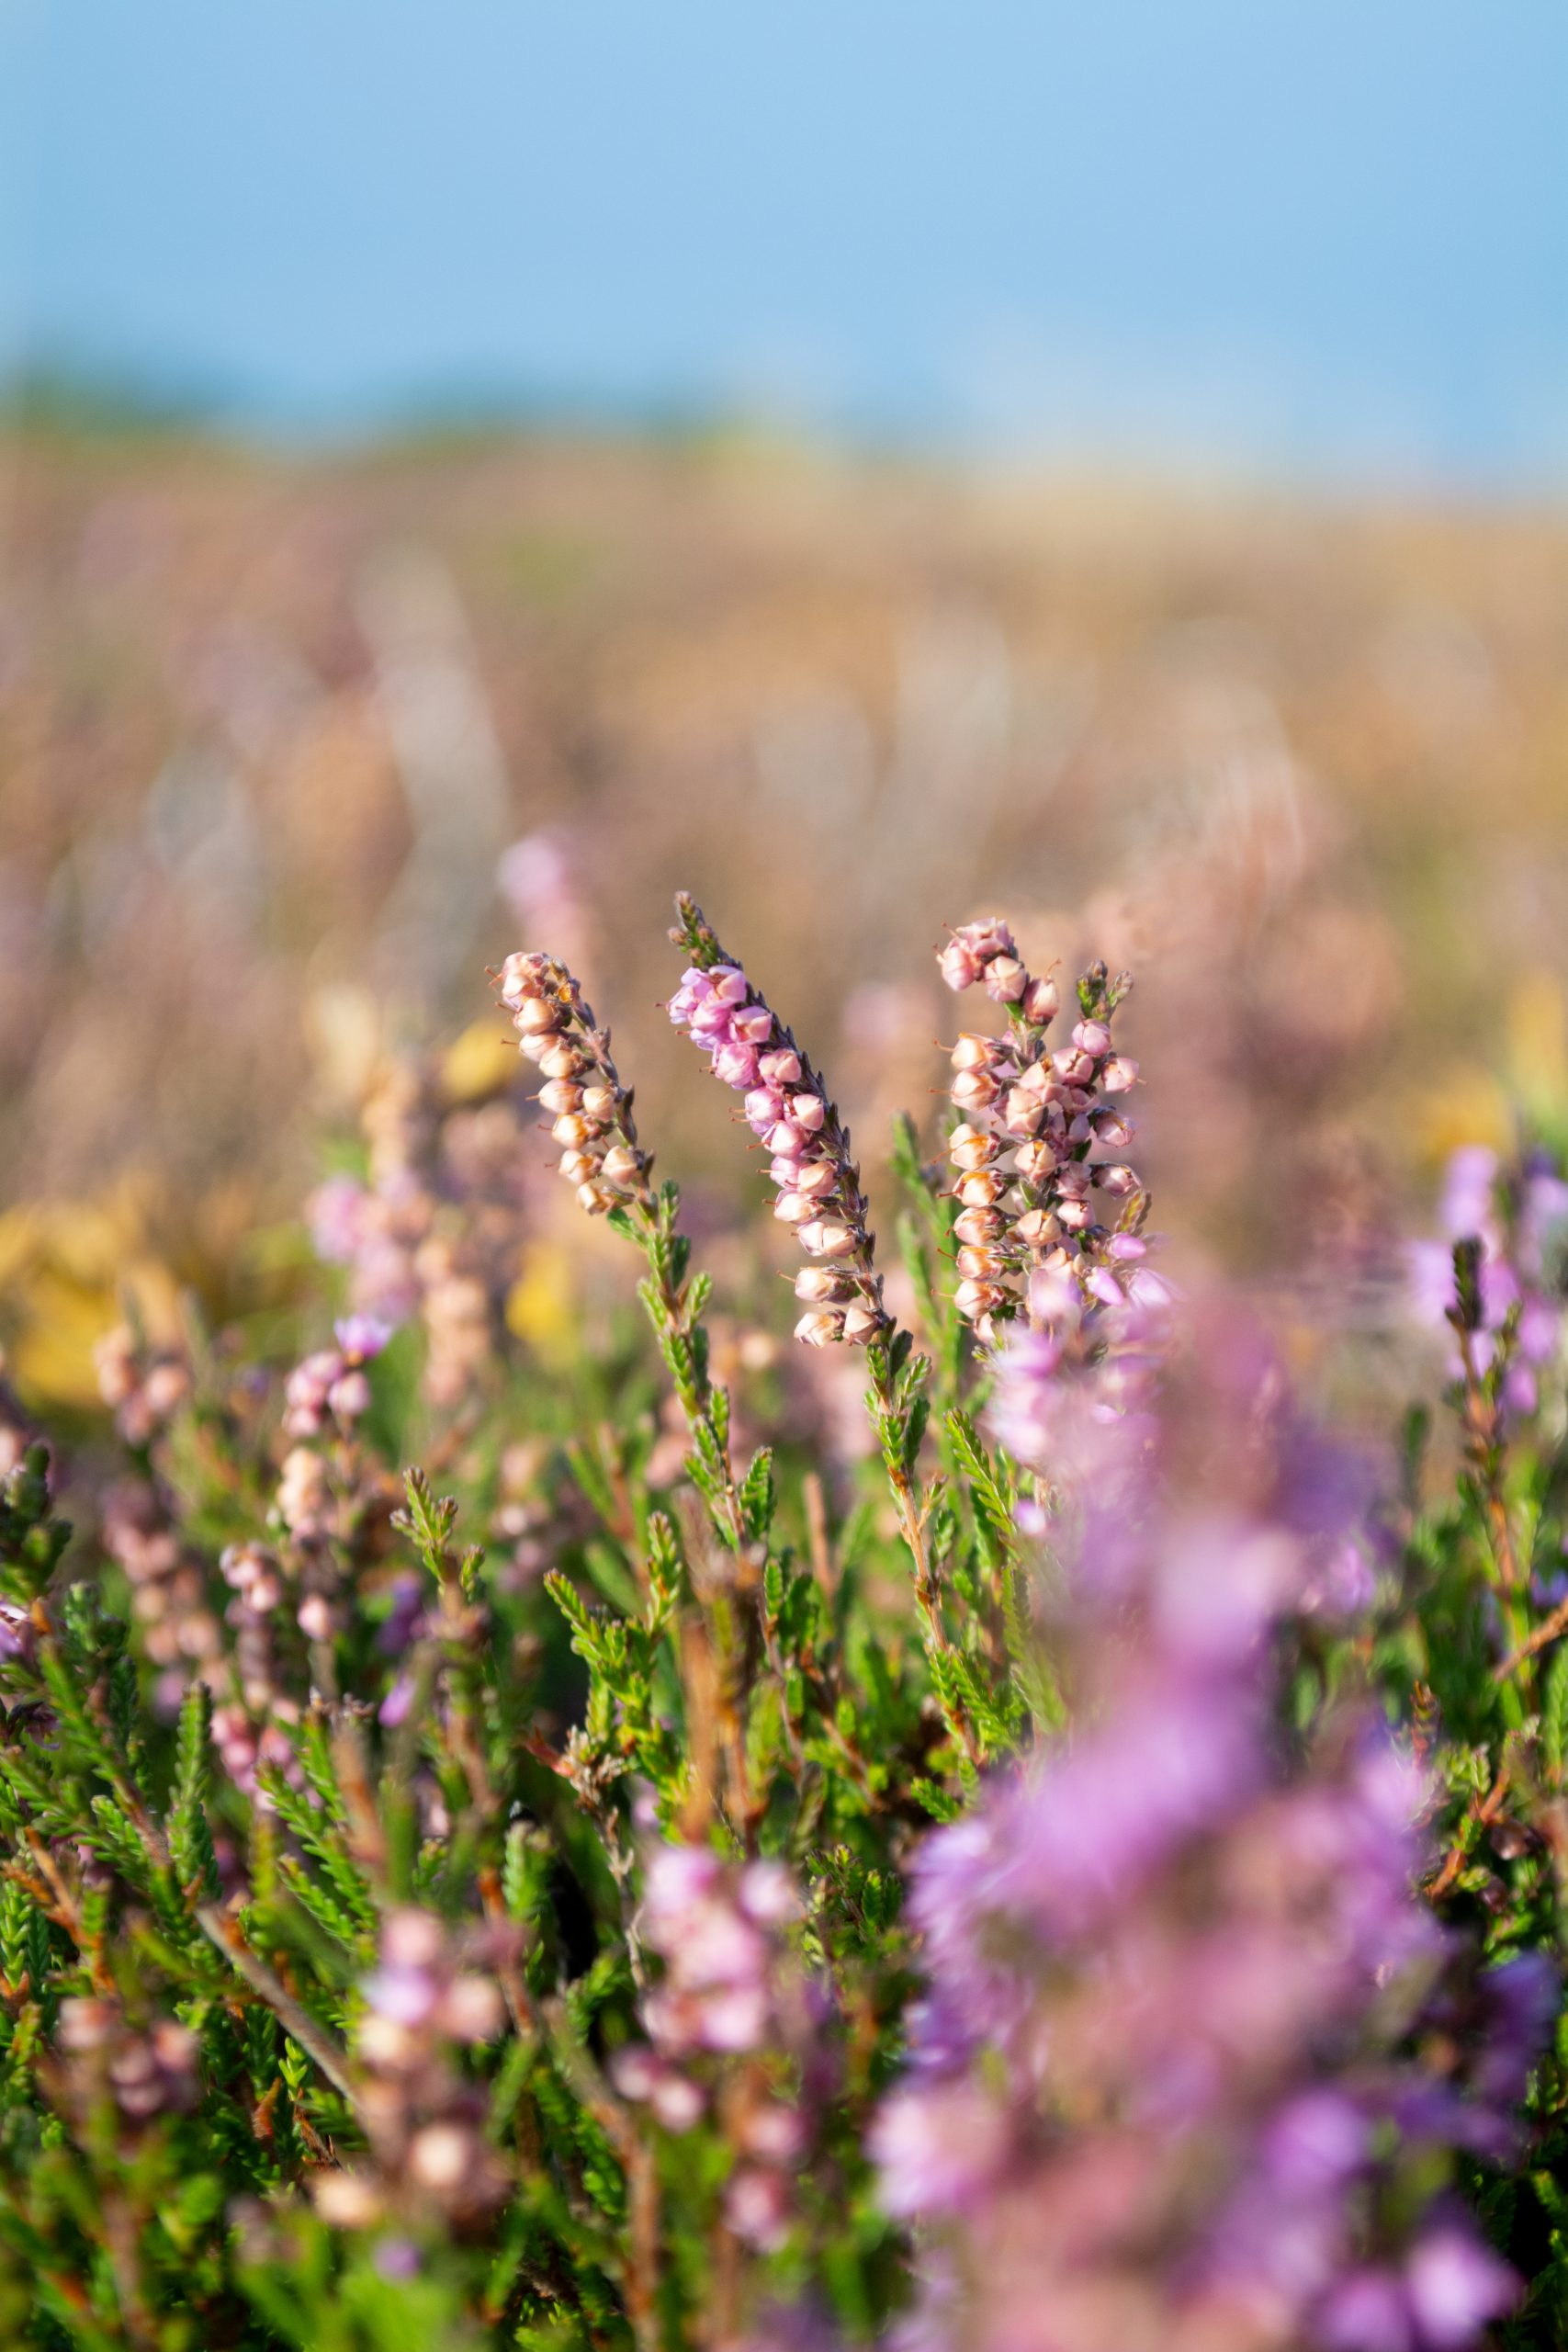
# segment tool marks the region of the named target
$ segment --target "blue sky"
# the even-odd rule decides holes
[[[1257,470],[1563,487],[1568,476],[1568,9],[1552,0],[0,0],[0,361],[80,368],[216,397],[232,415],[269,427],[352,430],[433,402],[515,399],[614,412],[741,410],[795,423],[1025,450]]]

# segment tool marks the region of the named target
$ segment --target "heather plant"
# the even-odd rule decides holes
[[[1524,1297],[1503,1304],[1495,1264],[1551,1296],[1546,1194],[1461,1249],[1454,1303],[1466,1453],[1458,1517],[1423,1543],[1453,1563],[1440,1599],[1373,1578],[1374,1498],[1242,1319],[1184,1299],[1160,1271],[1124,1102],[1139,1074],[1112,1035],[1129,982],[1091,965],[1070,1026],[999,921],[953,933],[942,977],[997,1005],[1002,1028],[959,1037],[942,1133],[897,1126],[892,1261],[829,1080],[691,900],[680,899],[668,1012],[735,1096],[793,1241],[801,1366],[840,1361],[864,1392],[866,1459],[719,1334],[713,1283],[634,1112],[634,1085],[570,966],[542,948],[508,956],[495,980],[575,1207],[626,1248],[651,1346],[617,1318],[568,1363],[534,1361],[507,1321],[520,1236],[546,1214],[514,1088],[455,1104],[427,1071],[378,1088],[362,1162],[316,1194],[321,1317],[287,1363],[250,1363],[219,1333],[154,1349],[129,1326],[101,1353],[120,1458],[68,1457],[0,1398],[0,2297],[13,2337],[40,2346],[822,2347],[880,2340],[1021,2352],[1165,2346],[1400,2352],[1476,2344],[1493,2322],[1555,2327],[1555,2274],[1510,2201],[1519,2179],[1552,2226],[1552,2055],[1529,2077],[1557,2015],[1555,1877],[1519,1851],[1503,1905],[1481,1900],[1473,1851],[1538,1752],[1540,1810],[1508,1813],[1550,1849],[1556,1594],[1525,1595],[1513,1431],[1550,1415],[1546,1383],[1519,1390]],[[1446,1636],[1471,1619],[1442,1689],[1416,1654]],[[1481,1653],[1504,1665],[1495,1721],[1477,1691]]]
[[[1542,2018],[1556,2032],[1531,2079],[1532,2163],[1491,2184],[1484,2200],[1537,2280],[1531,2306],[1540,2340],[1559,2341],[1568,2280],[1568,2211],[1560,2185],[1568,2151],[1568,2043],[1554,1995],[1568,1934],[1568,1191],[1561,1135],[1534,1134],[1506,1162],[1490,1147],[1470,1146],[1453,1155],[1441,1200],[1442,1236],[1408,1245],[1408,1294],[1413,1318],[1443,1335],[1444,1410],[1416,1407],[1406,1424],[1404,1494],[1385,1530],[1383,1571],[1369,1629],[1393,1702],[1405,1713],[1439,1792],[1427,1895],[1439,1917],[1463,1928],[1494,1963],[1551,1969],[1551,1997],[1541,1995]]]

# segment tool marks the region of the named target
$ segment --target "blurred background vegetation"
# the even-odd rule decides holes
[[[854,6],[745,19],[704,0],[661,17],[620,0],[581,12],[280,5],[262,28],[170,0],[123,17],[73,1],[0,15],[0,373],[13,389],[0,436],[0,1344],[28,1394],[85,1403],[92,1344],[128,1292],[154,1323],[193,1295],[216,1323],[288,1299],[305,1244],[292,1220],[390,1056],[440,1052],[447,1092],[479,1100],[505,1069],[483,967],[525,943],[573,956],[637,1084],[646,1133],[716,1220],[755,1200],[716,1090],[699,1084],[663,1021],[668,894],[690,887],[829,1068],[873,1159],[895,1103],[931,1111],[944,1006],[930,957],[943,923],[1005,908],[1035,964],[1098,952],[1138,973],[1127,1033],[1148,1078],[1141,1147],[1180,1256],[1348,1298],[1387,1278],[1393,1227],[1427,1195],[1438,1155],[1568,1091],[1563,1009],[1568,759],[1568,511],[1561,499],[1568,342],[1556,21],[1406,6],[1261,13],[1229,0],[1136,6],[1115,21],[992,0],[958,18]],[[414,411],[492,422],[397,430]]]

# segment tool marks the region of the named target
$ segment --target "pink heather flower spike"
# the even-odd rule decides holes
[[[575,1187],[580,1205],[590,1215],[599,1215],[633,1199],[651,1212],[650,1156],[638,1146],[629,1091],[623,1086],[610,1052],[608,1032],[600,1030],[573,974],[558,959],[536,951],[509,954],[495,978],[502,1002],[512,1011],[522,1054],[540,1068],[547,1080],[538,1097],[555,1141],[563,1147],[559,1170]]]
[[[1132,983],[1097,962],[1079,979],[1077,994],[1081,1015],[1067,1044],[1050,1051],[1045,1035],[1061,1001],[1055,978],[1030,975],[1006,922],[995,918],[959,928],[937,957],[943,978],[956,992],[976,984],[1008,1011],[1009,1029],[1001,1038],[964,1031],[952,1048],[951,1098],[960,1116],[947,1143],[959,1204],[956,1306],[987,1343],[1004,1323],[1026,1312],[1030,1270],[1043,1265],[1072,1275],[1088,1298],[1110,1308],[1125,1295],[1112,1267],[1121,1261],[1114,1244],[1141,1228],[1148,1204],[1138,1178],[1127,1163],[1090,1156],[1126,1148],[1133,1124],[1102,1099],[1133,1084],[1137,1067],[1114,1052],[1111,1020]],[[1122,1205],[1110,1227],[1096,1221],[1093,1190]]]
[[[744,1096],[744,1117],[771,1155],[770,1176],[778,1190],[774,1216],[792,1227],[805,1253],[823,1264],[807,1269],[795,1284],[805,1306],[794,1334],[804,1345],[868,1344],[891,1328],[882,1297],[882,1278],[872,1269],[874,1245],[850,1140],[826,1087],[794,1037],[722,948],[694,900],[684,892],[676,898],[678,922],[670,937],[686,951],[691,962],[667,1007],[672,1023],[709,1053],[714,1076]]]

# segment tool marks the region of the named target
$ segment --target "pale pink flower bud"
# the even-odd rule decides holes
[[[630,1187],[636,1184],[641,1173],[643,1163],[642,1154],[622,1143],[612,1148],[605,1155],[602,1164],[601,1173],[604,1180],[616,1186]]]
[[[562,1026],[563,1013],[559,1006],[542,998],[530,996],[523,999],[513,1016],[514,1026],[521,1035],[537,1035],[558,1030]]]
[[[714,998],[725,1005],[734,1007],[744,1005],[750,995],[750,987],[744,973],[735,967],[720,965],[714,967],[706,975]]]
[[[988,1069],[972,1069],[960,1071],[954,1078],[951,1090],[952,1100],[960,1109],[984,1108],[995,1101],[999,1091],[998,1080]]]
[[[1072,1032],[1072,1042],[1088,1054],[1098,1057],[1110,1053],[1111,1046],[1111,1032],[1105,1023],[1097,1020],[1085,1020],[1077,1024]]]
[[[854,1344],[864,1344],[875,1337],[884,1327],[886,1318],[869,1304],[860,1301],[847,1306],[843,1317],[843,1336],[846,1341]]]
[[[574,1148],[564,1152],[558,1164],[561,1175],[574,1184],[582,1184],[593,1179],[598,1173],[599,1163],[593,1154]]]
[[[972,1320],[979,1316],[992,1311],[1005,1301],[1008,1293],[998,1283],[965,1279],[960,1282],[954,1295],[954,1303],[961,1317]]]
[[[730,1004],[717,1004],[710,996],[691,1012],[691,1020],[686,1025],[694,1040],[711,1051],[720,1045],[728,1045],[737,1031],[733,1026],[736,1016]]]
[[[380,2221],[384,2209],[380,2192],[368,2179],[352,2171],[320,2165],[310,2174],[310,2192],[321,2219],[333,2228],[352,2230],[367,2229]]]
[[[734,1008],[720,1001],[711,997],[698,1002],[694,1008],[687,1025],[693,1037],[699,1042],[712,1046],[730,1039],[733,1035]]]
[[[831,1259],[852,1255],[856,1249],[858,1238],[852,1228],[838,1220],[821,1219],[804,1224],[798,1228],[800,1242],[811,1255]]]
[[[1126,1197],[1137,1192],[1139,1187],[1137,1176],[1132,1168],[1124,1164],[1114,1163],[1097,1167],[1092,1171],[1095,1180],[1102,1189],[1114,1197]]]
[[[333,1383],[329,1392],[328,1401],[334,1415],[340,1422],[346,1423],[362,1417],[369,1408],[371,1402],[370,1386],[364,1371],[353,1368]]]
[[[500,973],[498,986],[502,1001],[513,1011],[537,986],[534,958],[525,952],[513,952],[505,957]]]
[[[979,959],[963,938],[956,936],[938,953],[939,970],[945,984],[956,993],[973,985],[979,976],[980,967]]]
[[[991,1208],[1006,1189],[1005,1180],[991,1170],[976,1170],[964,1176],[955,1188],[955,1195],[965,1208]]]
[[[802,1066],[797,1053],[789,1048],[777,1048],[761,1055],[760,1072],[764,1082],[770,1087],[781,1089],[798,1081],[802,1074]]]
[[[840,1317],[834,1312],[823,1310],[809,1310],[797,1320],[794,1335],[798,1341],[813,1347],[821,1347],[837,1342],[840,1333]]]
[[[794,1188],[813,1199],[821,1199],[834,1190],[839,1181],[839,1171],[831,1161],[820,1159],[800,1165]]]
[[[457,1974],[441,1996],[435,2020],[440,2030],[455,2041],[475,2043],[492,2040],[502,2030],[505,2015],[499,1989],[489,1978],[469,1972]]]
[[[577,1079],[587,1065],[585,1057],[567,1037],[547,1037],[537,1058],[539,1067],[547,1078]]]
[[[655,2082],[649,2094],[649,2101],[660,2122],[668,2130],[678,2132],[691,2130],[704,2114],[705,2103],[704,2092],[690,2077],[667,2068]]]
[[[567,1080],[549,1080],[540,1091],[538,1100],[541,1107],[548,1115],[555,1117],[576,1112],[584,1107],[585,1100],[583,1090]],[[595,1090],[602,1092],[607,1090]]]
[[[409,2143],[406,2160],[410,2173],[418,2185],[438,2194],[450,2193],[461,2188],[473,2171],[480,2151],[474,2132],[455,2123],[432,2123],[416,2132]]]
[[[993,917],[958,927],[953,936],[965,945],[981,963],[998,955],[1016,956],[1016,944],[1008,923],[999,917]]]
[[[1101,1107],[1091,1115],[1096,1139],[1100,1145],[1111,1149],[1124,1148],[1132,1140],[1135,1131],[1133,1122],[1107,1107]]]
[[[953,1230],[962,1244],[983,1245],[991,1241],[1001,1232],[1004,1221],[999,1212],[993,1208],[985,1206],[970,1206],[964,1209],[954,1221]]]
[[[995,1280],[1007,1272],[1007,1261],[1002,1253],[992,1247],[965,1245],[959,1249],[956,1258],[957,1270],[962,1276],[981,1281]]]
[[[961,1033],[951,1051],[951,1063],[956,1070],[993,1068],[1003,1057],[997,1040],[976,1033]]]
[[[1094,1071],[1094,1058],[1078,1046],[1069,1046],[1057,1051],[1051,1057],[1053,1067],[1066,1085],[1077,1088],[1092,1078]]]
[[[1049,1211],[1043,1208],[1026,1210],[1016,1221],[1013,1229],[1018,1238],[1029,1249],[1037,1249],[1057,1237],[1057,1223]]]
[[[1060,1007],[1059,990],[1054,978],[1047,976],[1031,978],[1020,1001],[1022,1012],[1032,1024],[1043,1027],[1055,1018]]]
[[[954,1129],[948,1139],[948,1155],[955,1165],[966,1172],[986,1168],[997,1158],[1001,1148],[999,1138],[992,1134],[964,1123]]]
[[[1127,1057],[1114,1056],[1104,1064],[1100,1076],[1100,1083],[1107,1093],[1117,1093],[1130,1090],[1138,1080],[1138,1063]]]
[[[752,1046],[734,1041],[719,1046],[713,1057],[713,1073],[724,1083],[737,1090],[749,1089],[758,1075],[758,1057]]]
[[[790,2191],[784,2177],[776,2171],[744,2165],[733,2173],[724,2189],[724,2210],[727,2224],[736,2236],[763,2252],[775,2251],[788,2238],[790,2224]]]
[[[547,1051],[551,1050],[557,1040],[548,1034],[539,1035],[530,1035],[520,1036],[518,1052],[527,1060],[542,1067]]]
[[[795,1296],[804,1303],[818,1304],[839,1301],[847,1295],[851,1286],[850,1278],[828,1267],[810,1266],[800,1269],[794,1280]]]
[[[801,1225],[814,1215],[816,1205],[808,1197],[795,1191],[785,1191],[780,1193],[774,1204],[773,1215],[777,1220],[787,1224]]]
[[[1018,1135],[1031,1135],[1037,1131],[1043,1119],[1045,1106],[1037,1090],[1029,1089],[1021,1084],[1010,1089],[1007,1097],[1003,1114],[1005,1123],[1010,1131]]]
[[[615,1088],[606,1085],[595,1085],[581,1090],[581,1106],[586,1116],[600,1122],[607,1122],[615,1116],[619,1106]]]
[[[824,1122],[826,1107],[820,1095],[804,1091],[793,1095],[790,1105],[790,1114],[795,1122],[808,1134],[818,1132]]]
[[[333,1614],[330,1602],[321,1594],[307,1595],[301,1601],[297,1613],[299,1628],[310,1640],[325,1641],[331,1638],[333,1631]]]
[[[591,1140],[596,1132],[594,1124],[576,1112],[566,1112],[558,1116],[553,1123],[551,1132],[555,1140],[567,1148],[580,1147]]]
[[[1061,1226],[1070,1231],[1083,1231],[1091,1222],[1091,1212],[1087,1202],[1073,1197],[1059,1202],[1056,1206],[1056,1217]]]
[[[798,1156],[807,1141],[807,1133],[797,1124],[788,1119],[780,1119],[763,1139],[766,1147],[773,1156]]]
[[[760,1086],[747,1092],[743,1106],[744,1114],[748,1123],[758,1134],[765,1136],[769,1129],[784,1114],[784,1101],[782,1095],[771,1087]]]
[[[1018,1150],[1015,1163],[1018,1174],[1028,1182],[1038,1183],[1044,1182],[1054,1173],[1057,1164],[1057,1156],[1054,1146],[1048,1138],[1043,1137],[1024,1144]]]
[[[986,966],[983,976],[985,992],[998,1003],[1016,1002],[1022,995],[1029,978],[1025,967],[1016,956],[1005,954],[993,956]]]
[[[753,1004],[739,1008],[734,1013],[731,1025],[731,1034],[737,1042],[755,1047],[765,1046],[773,1033],[774,1024],[773,1013],[766,1005]]]
[[[747,2153],[774,2165],[791,2165],[804,2154],[807,2137],[807,2124],[798,2109],[773,2101],[750,2109],[740,2118],[737,2133]]]

